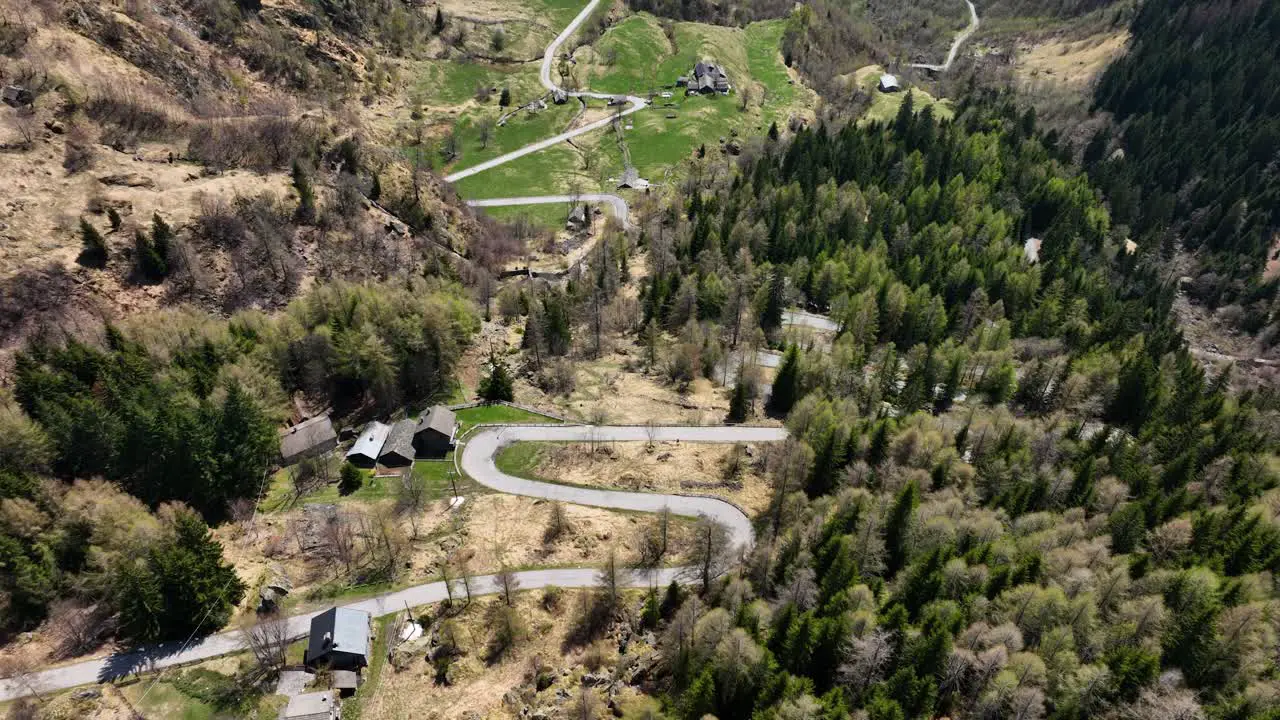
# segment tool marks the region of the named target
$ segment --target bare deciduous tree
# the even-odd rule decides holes
[[[501,592],[504,601],[507,606],[513,606],[513,595],[519,588],[520,584],[518,576],[515,570],[508,566],[503,565],[495,575],[495,580]]]
[[[251,652],[257,665],[256,670],[264,678],[275,677],[287,664],[287,657],[290,641],[287,618],[276,614],[270,614],[249,625],[242,632],[247,647]]]
[[[860,694],[871,684],[879,679],[892,658],[893,652],[892,644],[893,632],[878,627],[863,637],[850,638],[846,652],[846,661],[839,669],[840,676],[853,690],[855,694]]]
[[[563,504],[557,501],[554,501],[549,504],[549,511],[547,527],[544,532],[544,542],[550,544],[556,541],[569,531],[570,526],[565,509]]]
[[[732,542],[727,528],[710,517],[703,516],[699,521],[695,531],[695,542],[692,554],[693,563],[698,573],[703,593],[709,589],[711,583],[724,569],[729,562]]]

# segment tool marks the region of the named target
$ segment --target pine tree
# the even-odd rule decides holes
[[[433,28],[434,34],[438,35],[442,33],[445,28],[445,19],[443,15],[441,7],[438,4],[433,23]]]
[[[113,207],[109,207],[107,210],[107,215],[112,231],[118,231],[122,224],[122,219],[118,211]]]
[[[500,107],[508,107],[511,103],[511,94],[509,88],[504,86],[501,91],[500,95],[499,104]]]
[[[491,352],[489,359],[491,370],[489,375],[480,382],[479,389],[479,394],[482,399],[489,402],[505,401],[509,402],[514,400],[513,380],[505,363],[497,357],[496,352]]]
[[[800,389],[799,364],[799,352],[797,346],[792,345],[788,348],[775,378],[772,391],[766,406],[767,413],[776,417],[784,417],[799,399]]]
[[[151,239],[145,232],[138,230],[135,234],[134,253],[135,267],[139,276],[149,282],[157,282],[163,278],[167,271],[167,264],[160,255]]]
[[[108,250],[104,239],[97,229],[83,217],[80,221],[80,231],[82,242],[82,250],[77,259],[79,263],[87,267],[105,268],[108,257]]]
[[[776,120],[771,123],[768,132],[768,139],[771,141],[777,141],[779,138],[779,131]]]
[[[887,518],[885,532],[886,556],[886,576],[892,578],[906,563],[908,556],[910,534],[914,525],[915,515],[920,499],[920,489],[913,479],[898,494]]]
[[[726,422],[733,423],[741,423],[746,421],[750,414],[754,389],[746,378],[739,377],[735,385],[731,396],[729,409]]]
[[[169,255],[174,233],[172,229],[157,212],[153,214],[152,225],[151,241],[160,259],[164,261],[166,268],[164,274],[167,274],[167,259]]]
[[[382,189],[379,175],[374,173],[371,180],[371,184],[368,196],[369,200],[376,203],[380,201]]]
[[[775,331],[781,327],[785,305],[786,276],[780,267],[774,267],[765,306],[761,316],[760,325],[761,329],[768,333]]]
[[[295,160],[292,167],[292,180],[294,188],[298,195],[299,201],[294,217],[298,223],[306,225],[314,223],[316,218],[316,197],[309,174],[301,160]]]

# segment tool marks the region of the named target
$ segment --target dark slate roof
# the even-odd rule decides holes
[[[370,648],[370,613],[350,608],[335,607],[321,613],[311,620],[307,654],[308,660],[322,656],[328,652],[334,651],[367,656]]]
[[[408,460],[414,460],[415,452],[413,445],[416,423],[409,419],[403,419],[393,424],[380,453],[379,458],[383,458],[393,453]]]
[[[288,462],[293,458],[319,446],[336,441],[337,436],[330,419],[328,415],[320,415],[293,426],[282,432],[280,452],[283,459]]]
[[[456,416],[454,412],[443,406],[434,406],[426,413],[421,416],[414,431],[414,435],[428,429],[433,430],[447,437],[453,438],[456,422]]]
[[[301,694],[291,697],[281,716],[285,720],[329,720],[334,717],[334,702],[331,691]]]

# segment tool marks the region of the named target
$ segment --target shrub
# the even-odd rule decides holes
[[[76,261],[87,267],[102,268],[106,266],[108,255],[108,250],[104,239],[98,230],[83,217],[80,221],[80,231],[82,242],[82,250]]]

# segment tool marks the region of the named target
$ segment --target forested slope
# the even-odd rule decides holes
[[[687,370],[711,374],[719,357],[783,335],[780,310],[797,301],[838,318],[842,329],[830,349],[789,347],[764,408],[785,418],[795,437],[764,460],[774,485],[773,505],[758,520],[758,547],[746,567],[693,600],[669,590],[659,626],[669,679],[666,709],[673,717],[841,718],[974,717],[1245,718],[1275,712],[1271,573],[1280,568],[1274,512],[1275,399],[1228,394],[1228,372],[1207,373],[1188,353],[1169,315],[1171,290],[1147,264],[1121,252],[1100,192],[1045,144],[1033,119],[998,96],[963,104],[954,123],[905,110],[890,126],[818,128],[767,143],[727,172],[695,174],[676,203],[645,228],[650,270],[641,298],[651,327],[640,335],[659,346],[658,327],[674,332],[676,345],[650,353],[673,379]],[[757,389],[744,372],[730,412],[749,419]],[[1022,240],[1043,238],[1039,265],[1024,260]]]
[[[1120,128],[1116,142],[1104,131],[1086,149],[1084,160],[1091,173],[1106,190],[1116,223],[1130,225],[1139,244],[1168,251],[1177,245],[1199,254],[1203,267],[1191,290],[1211,307],[1238,303],[1243,311],[1235,315],[1241,329],[1253,333],[1274,322],[1275,282],[1264,285],[1260,279],[1280,218],[1280,5],[1264,1],[1204,2],[1197,0],[1161,0],[1144,4],[1132,27],[1134,45],[1128,54],[1111,65],[1096,88],[1096,106],[1113,113]],[[1113,146],[1124,150],[1120,157],[1112,153]]]

